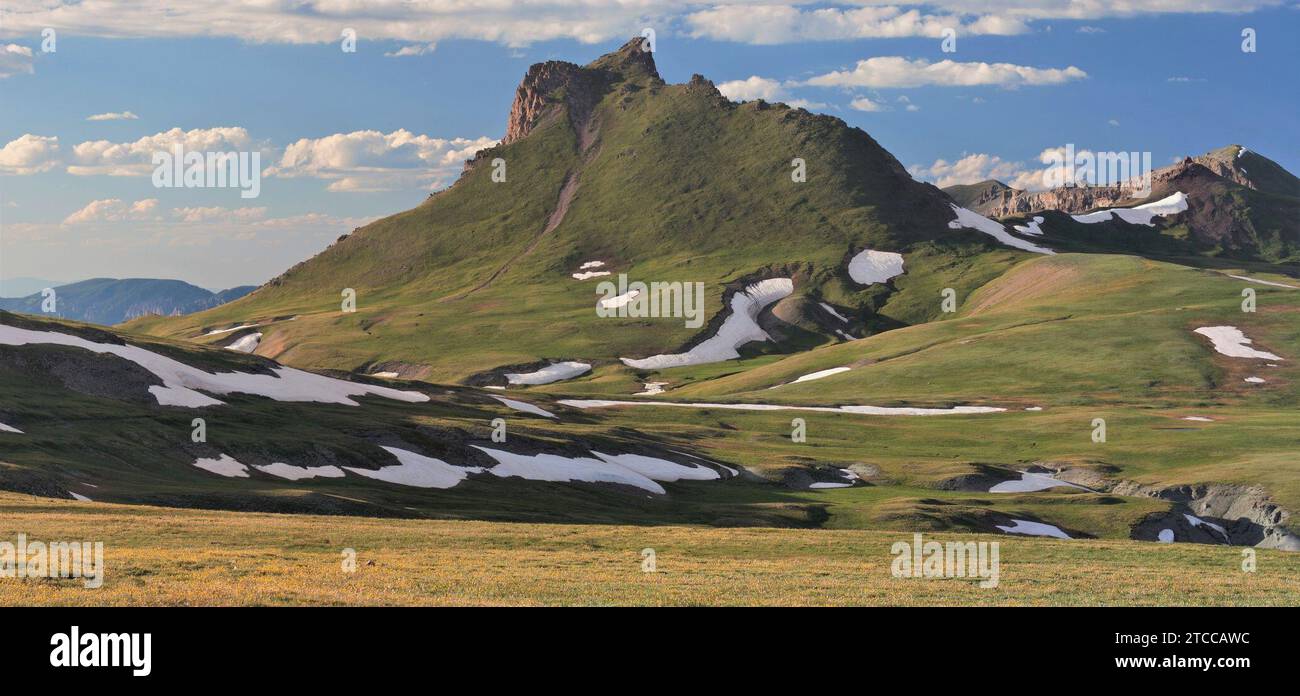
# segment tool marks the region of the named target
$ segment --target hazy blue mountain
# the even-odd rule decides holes
[[[55,311],[51,316],[108,325],[151,314],[182,315],[211,308],[243,296],[252,290],[255,286],[245,286],[214,292],[177,280],[96,278],[56,287]],[[42,294],[38,291],[22,297],[0,299],[0,309],[35,314],[42,313]]]

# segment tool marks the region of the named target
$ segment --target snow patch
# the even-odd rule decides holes
[[[666,493],[665,489],[645,475],[616,464],[611,464],[600,459],[585,457],[568,457],[550,454],[525,455],[475,445],[473,446],[496,460],[499,464],[487,470],[495,475],[504,478],[515,476],[530,480],[557,482],[568,482],[577,481],[628,485],[659,494]]]
[[[1044,233],[1039,226],[1046,220],[1040,216],[1035,216],[1029,224],[1025,225],[1015,225],[1014,229],[1022,234],[1034,236],[1040,236]]]
[[[294,481],[319,477],[324,478],[340,478],[346,475],[339,467],[330,465],[311,467],[301,467],[278,462],[268,465],[253,465],[255,469],[274,476]]]
[[[974,229],[993,237],[1005,245],[1031,252],[1049,255],[1056,254],[1052,250],[1032,243],[1009,234],[1003,225],[967,209],[960,207],[955,204],[949,204],[957,215],[956,219],[948,223],[949,228],[953,229],[968,228]]]
[[[655,481],[664,481],[671,482],[683,480],[720,480],[722,475],[710,468],[701,466],[687,466],[659,458],[635,454],[625,454],[611,455],[592,450],[592,454],[605,461],[628,469]]]
[[[1072,539],[1068,535],[1058,528],[1052,525],[1038,522],[1012,519],[1014,526],[1007,526],[997,525],[997,528],[1009,534],[1017,534],[1037,536],[1044,536],[1065,539]]]
[[[8,432],[18,434],[24,434],[23,431],[3,423],[0,423],[0,432]]]
[[[506,373],[505,376],[509,384],[532,385],[541,385],[572,378],[592,370],[590,364],[574,361],[564,361],[553,363],[533,372],[525,373]]]
[[[360,405],[349,397],[361,395],[374,395],[407,402],[426,402],[430,397],[419,392],[398,390],[346,381],[282,366],[272,368],[273,375],[235,372],[210,374],[192,366],[136,346],[97,343],[71,335],[48,331],[34,331],[0,324],[0,345],[50,344],[77,347],[97,353],[113,354],[141,366],[162,380],[163,386],[151,386],[149,390],[161,405],[196,407],[223,405],[221,401],[196,391],[201,390],[220,394],[241,393],[267,397],[278,401],[335,403],[355,406]]]
[[[836,472],[840,474],[846,479],[844,482],[814,482],[809,485],[809,489],[831,489],[852,487],[856,481],[860,480],[856,473],[849,469],[840,469]]]
[[[668,382],[647,382],[643,384],[643,391],[633,394],[638,396],[649,395],[655,395],[663,393],[665,391],[664,387],[670,383]]]
[[[391,371],[371,372],[369,376],[378,378],[389,379],[396,379],[400,378],[400,374],[397,372]]]
[[[794,380],[791,384],[811,381],[848,371],[852,368],[846,367],[836,367],[814,372],[801,376]]]
[[[235,478],[248,478],[249,476],[246,466],[226,454],[222,454],[217,458],[198,458],[192,466],[226,477]]]
[[[959,406],[948,408],[892,407],[850,405],[834,407],[800,406],[769,404],[746,404],[692,403],[657,401],[633,401],[574,399],[559,400],[560,404],[581,409],[627,406],[655,406],[706,409],[757,411],[795,410],[802,411],[850,413],[862,415],[879,415],[886,416],[909,415],[919,416],[965,414],[981,414],[1005,411],[998,407],[968,406]]]
[[[640,295],[640,290],[631,290],[623,294],[610,298],[600,300],[599,304],[602,308],[609,309],[615,309],[624,306]]]
[[[93,502],[92,498],[76,493],[77,492],[68,491],[69,495],[70,495],[76,500],[83,502]]]
[[[685,353],[656,355],[642,359],[620,358],[623,363],[634,368],[651,370],[719,362],[740,357],[737,349],[748,342],[770,340],[770,336],[757,324],[757,318],[763,309],[793,292],[793,280],[789,278],[773,278],[756,282],[733,295],[730,303],[732,311],[715,334]]]
[[[1188,209],[1187,196],[1180,191],[1163,199],[1131,208],[1117,208],[1105,209],[1081,215],[1072,215],[1073,219],[1080,223],[1091,224],[1112,220],[1112,214],[1129,223],[1151,226],[1153,218],[1159,216],[1173,215]]]
[[[1264,383],[1267,381],[1261,378],[1254,376],[1244,378],[1244,381],[1248,383]]]
[[[868,285],[887,282],[890,278],[900,275],[904,272],[904,261],[902,255],[897,253],[872,250],[868,249],[860,252],[851,259],[848,265],[849,276],[856,282],[863,285]]]
[[[1198,416],[1187,416],[1181,419],[1187,421],[1204,422],[1213,422],[1213,418]]]
[[[603,261],[596,260],[592,261],[585,262],[581,264],[579,270],[587,270],[593,268],[598,268],[602,267],[606,265]]]
[[[383,449],[393,455],[400,463],[374,470],[351,467],[343,467],[349,471],[365,477],[396,484],[420,488],[434,488],[445,489],[454,487],[466,478],[472,473],[480,473],[485,470],[481,467],[461,467],[451,465],[441,460],[401,449],[384,446]]]
[[[530,403],[494,395],[493,398],[510,408],[516,411],[537,415],[550,418],[557,418],[556,415]]]
[[[819,302],[819,306],[836,318],[842,322],[849,323],[849,319],[841,314],[832,306],[824,302]]]
[[[1033,492],[1059,487],[1065,487],[1083,490],[1089,490],[1081,486],[1056,479],[1049,475],[1022,471],[1020,480],[1010,480],[1001,482],[991,487],[988,492],[993,493],[1010,493]]]
[[[1290,285],[1278,282],[1237,275],[1226,274],[1231,278],[1259,284],[1291,289],[1300,289],[1300,286]]]
[[[1226,540],[1230,539],[1224,527],[1218,524],[1206,521],[1200,518],[1190,514],[1184,513],[1186,520],[1194,527],[1206,526],[1218,532]]]
[[[611,275],[610,271],[586,271],[571,274],[571,277],[577,280],[586,280],[591,278]]]
[[[239,330],[261,326],[261,324],[247,324],[225,329],[212,330],[204,334],[205,337],[234,332]]]
[[[1158,535],[1158,541],[1161,543],[1174,543],[1175,535],[1172,529],[1162,529]]]
[[[258,346],[263,335],[261,332],[249,334],[240,338],[225,348],[229,350],[246,353],[253,353]]]
[[[1272,360],[1283,360],[1283,358],[1268,352],[1260,351],[1250,347],[1252,343],[1251,339],[1247,338],[1242,331],[1233,326],[1212,326],[1197,328],[1193,332],[1207,337],[1212,341],[1213,347],[1217,352],[1231,357],[1267,359]]]

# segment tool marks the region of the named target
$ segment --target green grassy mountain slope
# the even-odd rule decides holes
[[[132,324],[131,329],[178,338],[199,338],[214,328],[298,317],[266,327],[259,353],[293,365],[367,371],[382,365],[404,375],[459,382],[481,372],[557,359],[580,360],[599,365],[681,349],[709,332],[675,319],[609,319],[595,316],[597,278],[573,280],[584,262],[603,261],[602,270],[637,281],[703,282],[708,320],[719,321],[730,293],[759,278],[794,277],[796,308],[787,313],[786,350],[842,340],[813,300],[826,301],[855,316],[855,331],[927,321],[939,311],[929,294],[945,286],[973,289],[972,268],[994,268],[1024,254],[1007,250],[975,231],[949,229],[953,214],[947,198],[935,188],[913,181],[898,162],[865,133],[833,118],[761,102],[733,105],[702,77],[677,86],[663,83],[637,40],[585,67],[550,62],[534,67],[520,87],[504,144],[480,153],[455,185],[413,209],[370,224],[235,303],[182,319],[148,319]],[[844,273],[848,258],[865,248],[911,253],[907,287],[859,286]],[[358,293],[357,313],[340,313],[340,294],[347,287]],[[794,159],[805,162],[806,182],[792,181]],[[493,181],[495,159],[504,164],[504,181]]]

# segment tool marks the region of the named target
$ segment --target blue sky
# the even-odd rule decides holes
[[[1131,13],[1118,1],[1020,0],[1009,3],[944,2],[883,7],[840,4],[730,5],[720,2],[538,3],[519,10],[483,10],[434,0],[417,12],[407,3],[378,3],[350,14],[333,14],[328,3],[295,5],[173,2],[167,16],[138,4],[85,3],[54,9],[22,0],[0,22],[0,277],[33,276],[64,281],[96,276],[178,278],[213,288],[265,281],[366,221],[408,208],[455,179],[462,157],[502,136],[515,87],[530,64],[551,58],[586,63],[650,26],[656,30],[656,61],[665,80],[684,83],[696,71],[715,81],[730,97],[795,101],[862,127],[922,179],[947,184],[995,176],[1006,181],[1033,182],[1042,151],[1070,143],[1081,149],[1151,152],[1155,166],[1232,143],[1245,145],[1300,173],[1300,93],[1294,73],[1300,62],[1300,10],[1295,2],[1198,0],[1187,7],[1244,8],[1247,12],[1186,12],[1173,0],[1159,13]],[[156,189],[149,176],[149,153],[179,139],[219,150],[257,150],[269,172],[256,199],[241,199],[236,189]],[[340,51],[339,31],[353,25],[359,33],[356,53]],[[944,53],[937,27],[958,26],[956,52]],[[1257,52],[1242,52],[1242,29],[1256,29]],[[44,27],[56,29],[56,51],[41,52]]]

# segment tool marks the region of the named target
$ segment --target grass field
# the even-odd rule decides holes
[[[0,605],[267,605],[290,604],[359,605],[966,605],[1292,605],[1300,603],[1300,554],[1257,550],[1255,573],[1242,571],[1242,549],[1199,545],[1161,545],[1124,541],[1071,541],[928,532],[925,540],[1000,542],[1000,582],[996,588],[983,588],[970,578],[894,578],[890,546],[913,537],[897,532],[533,524],[401,520],[216,512],[69,502],[0,493],[0,541],[12,541],[21,532],[31,540],[103,541],[106,567],[103,587],[86,590],[79,580],[0,579]],[[356,551],[356,572],[344,573],[341,556],[347,547]],[[654,549],[656,572],[642,572],[642,549]]]

